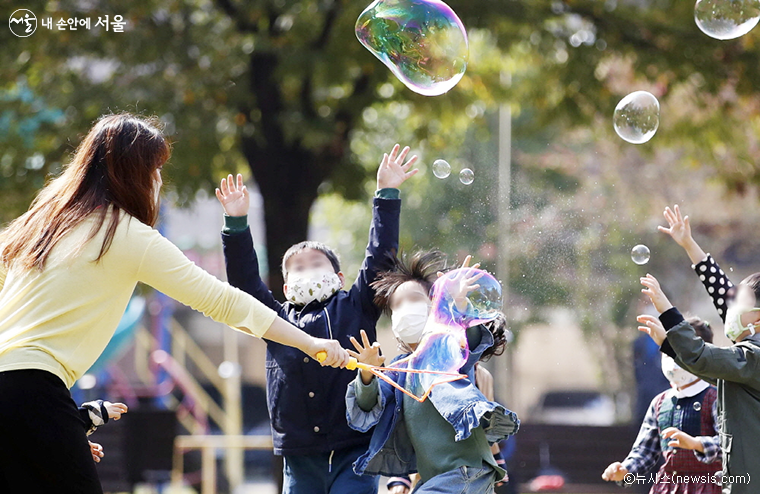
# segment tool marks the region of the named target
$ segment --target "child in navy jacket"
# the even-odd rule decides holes
[[[390,268],[392,255],[398,248],[400,201],[397,187],[418,171],[410,169],[416,160],[415,155],[404,164],[409,148],[401,150],[397,144],[389,155],[385,155],[378,171],[377,188],[366,256],[356,280],[348,291],[342,290],[345,280],[336,255],[329,247],[317,242],[302,242],[290,248],[283,257],[285,303],[278,302],[260,277],[257,257],[245,216],[249,205],[248,193],[239,174],[236,183],[231,175],[223,180],[217,195],[225,210],[225,230],[222,237],[229,283],[248,293],[278,312],[279,316],[312,335],[327,335],[347,347],[363,328],[374,342],[376,338],[376,324],[381,313],[374,302],[375,292],[370,286],[377,274]],[[370,478],[354,475],[352,464],[369,445],[370,435],[352,430],[346,423],[345,389],[355,376],[342,369],[326,368],[292,348],[267,341],[267,397],[276,455],[284,455],[284,492],[290,494],[317,493],[377,493],[377,480]]]

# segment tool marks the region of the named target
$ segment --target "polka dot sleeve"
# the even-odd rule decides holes
[[[722,320],[725,321],[725,317],[727,306],[727,299],[732,294],[734,286],[723,271],[709,253],[707,257],[704,261],[692,266],[702,282],[711,298]]]

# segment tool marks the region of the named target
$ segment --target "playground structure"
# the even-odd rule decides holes
[[[177,423],[188,433],[175,436],[171,478],[173,486],[180,486],[197,475],[189,475],[190,479],[185,478],[183,456],[185,452],[196,449],[202,451],[202,493],[216,492],[216,450],[224,450],[224,469],[231,492],[244,481],[244,449],[272,449],[271,436],[243,436],[241,388],[238,354],[237,336],[232,330],[224,331],[224,363],[216,366],[200,346],[173,316],[171,300],[159,293],[154,293],[147,299],[137,295],[132,298],[112,339],[101,356],[72,391],[75,400],[84,401],[83,395],[97,383],[107,394],[104,398],[123,401],[134,410],[147,401],[155,408],[174,411]],[[221,435],[211,435],[212,424],[217,427]],[[220,401],[215,400],[209,390],[218,394]],[[124,370],[132,366],[130,375]]]

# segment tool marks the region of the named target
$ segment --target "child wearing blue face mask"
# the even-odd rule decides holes
[[[284,255],[282,265],[286,303],[278,302],[260,277],[258,262],[247,221],[250,198],[239,174],[236,183],[230,175],[215,192],[225,211],[225,226],[222,237],[229,283],[245,291],[276,311],[278,315],[311,335],[322,335],[337,340],[346,348],[362,328],[373,342],[376,336],[375,327],[381,311],[374,303],[375,291],[370,285],[380,272],[390,268],[390,259],[398,248],[400,202],[398,187],[418,171],[412,168],[418,157],[405,160],[410,148],[401,150],[397,144],[390,154],[384,156],[377,175],[377,187],[366,257],[356,281],[348,291],[343,290],[345,281],[337,256],[329,247],[317,242],[302,242],[291,247]],[[351,465],[369,444],[370,436],[349,428],[345,420],[344,391],[352,377],[344,370],[331,371],[291,347],[267,341],[267,397],[273,436],[275,454],[284,456],[284,494],[375,494],[378,488],[376,479],[354,475]]]
[[[505,478],[506,472],[494,456],[491,445],[517,432],[519,421],[514,413],[487,399],[474,384],[476,363],[502,351],[505,344],[504,318],[466,329],[467,341],[470,351],[468,361],[458,370],[468,378],[436,385],[426,400],[419,402],[364,370],[348,387],[346,394],[347,417],[349,425],[359,431],[374,429],[369,449],[354,464],[355,473],[371,476],[401,477],[418,472],[420,481],[414,493],[449,493],[492,494],[495,482]],[[439,253],[416,254],[409,263],[397,258],[394,270],[382,274],[373,285],[377,291],[376,303],[391,315],[394,333],[405,353],[395,359],[400,360],[414,350],[422,337],[430,303],[429,292],[438,270],[444,265]],[[352,340],[356,352],[349,351],[358,361],[374,365],[383,365],[379,344],[370,344],[368,339],[362,337],[362,343]],[[403,372],[389,372],[388,376],[403,386]],[[409,485],[399,480],[400,485],[392,486],[398,492],[408,492]]]

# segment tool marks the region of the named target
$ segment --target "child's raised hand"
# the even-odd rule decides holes
[[[621,462],[614,462],[608,466],[605,470],[602,475],[602,479],[606,481],[617,481],[615,482],[623,481],[628,473],[628,470],[623,466]]]
[[[640,278],[641,282],[646,288],[642,289],[642,293],[646,294],[650,299],[654,305],[656,310],[661,314],[662,313],[673,307],[667,297],[664,293],[657,279],[649,273],[644,277]]]
[[[671,447],[704,452],[704,448],[702,442],[690,435],[674,427],[668,427],[662,433],[663,437],[671,440],[667,445]]]
[[[249,192],[244,184],[242,175],[238,173],[236,181],[231,174],[228,177],[221,180],[220,187],[215,190],[216,196],[223,207],[225,212],[229,216],[238,217],[247,215],[249,210],[250,201]]]
[[[103,456],[104,457],[103,447],[99,444],[88,441],[93,459],[98,464]]]
[[[658,318],[650,315],[640,315],[636,318],[638,322],[643,325],[638,327],[639,330],[648,334],[658,346],[661,346],[667,336],[666,330]]]
[[[688,216],[683,216],[678,205],[675,205],[673,209],[666,207],[663,214],[669,225],[669,227],[658,226],[658,230],[671,236],[676,243],[682,247],[686,248],[689,243],[693,241],[690,225],[689,218]]]
[[[105,401],[104,405],[108,413],[108,417],[111,419],[118,420],[120,419],[122,414],[127,413],[128,409],[127,405],[120,403],[112,403]]]
[[[381,354],[381,350],[379,342],[370,343],[366,333],[363,329],[360,331],[361,343],[353,336],[349,339],[357,351],[347,350],[350,355],[356,358],[359,362],[368,364],[374,366],[381,366],[385,361],[385,357]]]
[[[385,357],[381,354],[379,342],[370,343],[366,332],[362,329],[359,334],[362,340],[362,345],[353,336],[349,339],[356,349],[356,351],[348,350],[346,351],[359,362],[375,366],[380,366],[385,362]],[[372,372],[362,368],[360,372],[362,381],[366,384],[370,383],[373,377]]]
[[[409,170],[419,158],[414,154],[409,160],[404,163],[406,157],[410,150],[408,146],[403,148],[399,154],[400,145],[396,144],[389,155],[385,153],[377,173],[377,190],[387,188],[397,188],[409,178],[418,173],[418,169]]]

